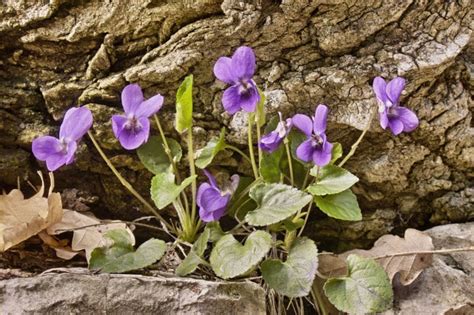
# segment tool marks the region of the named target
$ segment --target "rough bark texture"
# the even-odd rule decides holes
[[[5,280],[0,280],[0,310],[2,314],[180,314],[246,314],[265,315],[265,291],[255,283],[249,282],[219,282],[179,278],[166,278],[135,275],[115,275],[109,274],[91,275],[84,268],[81,273],[46,274],[27,278],[16,278]]]
[[[140,166],[134,153],[125,155],[111,134],[110,115],[120,109],[119,91],[129,82],[141,83],[147,97],[159,92],[165,96],[164,119],[169,135],[179,138],[172,130],[174,94],[180,81],[186,74],[193,73],[195,77],[195,131],[200,146],[224,124],[230,129],[227,141],[245,145],[245,116],[240,114],[230,117],[223,112],[220,102],[223,85],[215,80],[211,69],[218,56],[231,54],[241,44],[251,45],[257,53],[258,70],[256,81],[266,93],[268,113],[282,112],[287,115],[302,112],[311,113],[319,102],[331,107],[329,138],[348,148],[369,121],[369,111],[377,105],[371,89],[371,79],[378,75],[389,78],[399,74],[409,80],[402,103],[416,111],[421,121],[420,127],[412,134],[395,137],[382,130],[375,121],[355,156],[346,166],[362,179],[356,190],[365,215],[364,222],[347,224],[321,218],[313,222],[313,236],[322,240],[337,239],[345,243],[359,239],[373,240],[399,226],[417,226],[469,220],[474,217],[474,189],[472,184],[474,160],[474,129],[472,125],[474,70],[472,30],[472,2],[468,0],[451,1],[303,0],[263,1],[211,0],[181,1],[137,0],[88,1],[72,0],[5,0],[0,9],[0,185],[14,185],[18,176],[27,177],[40,167],[30,153],[31,141],[39,135],[56,132],[59,121],[67,108],[79,104],[88,105],[95,114],[94,133],[127,178],[147,195],[149,176]],[[104,207],[123,218],[139,215],[138,207],[100,160],[90,142],[83,141],[75,165],[63,169],[55,176],[62,188],[77,188],[87,201],[99,199],[96,208]],[[220,159],[220,166],[248,172],[248,166],[240,166],[237,155]]]

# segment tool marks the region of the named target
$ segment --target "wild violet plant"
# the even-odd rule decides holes
[[[187,76],[177,91],[175,130],[186,138],[189,171],[186,178],[179,167],[184,152],[176,140],[166,137],[157,114],[162,107],[163,98],[160,94],[145,100],[141,88],[136,84],[127,85],[122,92],[122,104],[125,114],[112,116],[113,133],[127,151],[136,149],[141,162],[153,175],[150,192],[155,207],[151,205],[120,175],[90,132],[93,116],[85,106],[68,110],[61,126],[59,139],[47,136],[36,139],[33,143],[33,153],[40,161],[45,161],[49,170],[54,171],[63,165],[72,163],[77,143],[86,132],[104,160],[123,185],[158,218],[164,230],[176,239],[175,244],[192,245],[176,272],[180,276],[188,275],[200,267],[210,267],[217,277],[224,279],[260,274],[268,288],[281,296],[296,298],[312,294],[321,313],[326,314],[323,292],[334,306],[343,312],[351,308],[346,304],[361,298],[365,301],[359,308],[367,312],[378,312],[390,307],[392,296],[391,285],[382,267],[372,260],[353,255],[347,258],[348,273],[344,276],[325,279],[324,289],[314,284],[318,265],[318,252],[315,243],[302,235],[311,212],[317,208],[329,216],[340,220],[357,221],[363,218],[356,197],[350,189],[359,179],[342,167],[353,154],[368,129],[370,123],[344,158],[341,145],[330,141],[326,134],[327,117],[331,114],[327,105],[317,105],[313,117],[300,114],[284,119],[281,114],[266,121],[264,106],[265,98],[253,79],[256,67],[254,51],[248,47],[239,47],[231,58],[220,57],[214,67],[214,74],[220,80],[230,85],[224,92],[221,103],[230,116],[241,110],[248,113],[248,153],[225,142],[225,131],[195,152],[193,148],[193,75]],[[91,268],[112,272],[122,272],[144,267],[161,258],[165,251],[165,243],[157,240],[146,242],[134,252],[128,235],[118,232],[112,232],[107,235],[112,241],[111,245],[94,250],[90,263]],[[379,115],[382,128],[389,127],[394,135],[415,130],[419,120],[412,111],[399,105],[399,99],[405,84],[404,78],[395,78],[387,84],[378,76],[372,85],[379,104]],[[227,180],[217,181],[213,174],[212,161],[218,153],[225,150],[231,150],[242,156],[242,163],[248,163],[251,174],[234,175]],[[177,219],[163,217],[158,210],[171,207],[176,211]],[[149,137],[151,115],[160,135]],[[254,153],[253,131],[257,132],[258,152]],[[208,181],[198,181],[197,173],[206,175]]]

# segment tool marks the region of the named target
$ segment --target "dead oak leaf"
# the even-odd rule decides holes
[[[9,193],[0,195],[0,253],[8,249],[37,234],[51,225],[61,220],[63,212],[60,194],[51,192],[54,188],[54,179],[52,173],[49,174],[51,183],[47,198],[44,197],[45,185],[42,174],[38,172],[42,183],[41,187],[37,193],[30,198],[25,199],[23,193],[16,188]]]
[[[402,285],[409,285],[420,275],[423,270],[432,264],[432,259],[433,253],[428,253],[434,249],[431,237],[415,229],[407,229],[403,238],[393,235],[384,235],[378,239],[370,250],[352,250],[339,255],[329,254],[323,254],[319,255],[319,265],[318,272],[325,277],[331,277],[344,275],[347,270],[345,260],[350,254],[356,254],[365,257],[373,258],[383,267],[392,281],[398,272],[400,276],[399,280]]]

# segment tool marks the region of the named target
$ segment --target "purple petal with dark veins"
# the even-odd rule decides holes
[[[239,92],[239,87],[237,86],[231,86],[224,91],[222,99],[222,103],[225,110],[231,115],[235,114],[235,113],[241,109],[241,98]]]
[[[56,154],[62,150],[61,142],[57,138],[50,136],[43,136],[33,140],[32,145],[32,151],[37,160],[44,161],[51,155]]]
[[[279,146],[284,138],[281,138],[277,132],[273,131],[268,134],[262,137],[260,141],[259,145],[261,149],[270,153],[274,152]]]
[[[143,144],[147,142],[150,130],[150,124],[148,118],[142,117],[138,121],[142,128],[132,130],[132,129],[123,128],[119,134],[118,139],[123,147],[127,150],[132,150],[137,148]]]
[[[315,149],[313,153],[313,160],[314,164],[319,166],[321,167],[326,165],[331,161],[333,144],[325,140],[322,146]]]
[[[147,118],[158,112],[161,108],[162,107],[164,98],[159,94],[156,95],[146,100],[139,104],[135,111],[135,116],[138,117],[145,117]]]
[[[240,106],[244,111],[249,112],[255,112],[256,108],[257,105],[260,100],[260,96],[258,92],[258,90],[253,80],[250,83],[251,87],[248,89],[247,93],[240,94]]]
[[[394,116],[390,117],[389,115],[388,120],[388,126],[394,135],[399,135],[402,131],[403,133],[404,126],[402,122],[398,116]]]

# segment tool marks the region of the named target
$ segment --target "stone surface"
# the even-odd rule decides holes
[[[430,268],[426,269],[414,283],[406,288],[396,288],[394,309],[384,313],[385,315],[394,314],[404,315],[421,314],[474,314],[474,251],[438,255],[434,255],[433,264]],[[435,249],[444,249],[474,246],[474,222],[464,224],[453,224],[440,226],[424,231],[432,237]]]
[[[165,96],[165,105],[162,111],[164,128],[169,135],[182,141],[172,128],[174,95],[181,80],[191,71],[195,78],[195,130],[199,135],[198,147],[224,125],[229,128],[228,141],[245,146],[245,115],[230,117],[223,112],[220,102],[223,86],[212,75],[212,66],[220,55],[230,55],[241,43],[255,47],[258,65],[256,80],[267,96],[269,113],[281,111],[286,115],[302,112],[311,113],[319,102],[331,107],[329,138],[343,143],[346,151],[369,120],[369,109],[377,106],[371,87],[371,79],[378,75],[386,77],[403,76],[409,81],[401,102],[415,111],[421,119],[420,127],[412,134],[395,137],[381,129],[375,121],[355,157],[346,164],[361,180],[356,189],[368,226],[337,225],[342,229],[348,229],[344,243],[351,242],[369,232],[374,214],[384,213],[383,228],[369,234],[372,240],[396,228],[425,226],[429,222],[435,224],[473,220],[474,132],[472,125],[474,73],[473,7],[470,0],[450,1],[441,0],[425,1],[336,0],[326,1],[291,0],[277,1],[206,0],[144,1],[7,0],[0,7],[0,186],[16,185],[17,176],[35,181],[35,171],[43,165],[34,160],[30,152],[31,141],[39,135],[56,132],[62,115],[69,106],[81,104],[91,107],[95,117],[94,132],[109,155],[115,158],[121,171],[143,195],[148,195],[148,174],[137,165],[135,154],[125,159],[110,131],[110,115],[120,110],[120,91],[128,82],[136,82],[144,86],[146,97],[159,92]],[[58,188],[75,188],[87,194],[99,197],[92,210],[105,208],[124,219],[139,216],[142,209],[121,187],[101,161],[87,138],[80,147],[75,164],[56,172]],[[235,155],[218,160],[218,166],[249,172],[249,167],[239,167],[239,157]],[[338,237],[335,232],[327,237]]]
[[[264,290],[255,283],[247,282],[214,282],[185,278],[169,278],[134,275],[89,274],[86,269],[74,269],[69,273],[52,273],[25,278],[16,278],[5,280],[0,280],[0,314],[6,314],[139,314],[260,314],[265,315],[265,297]]]

